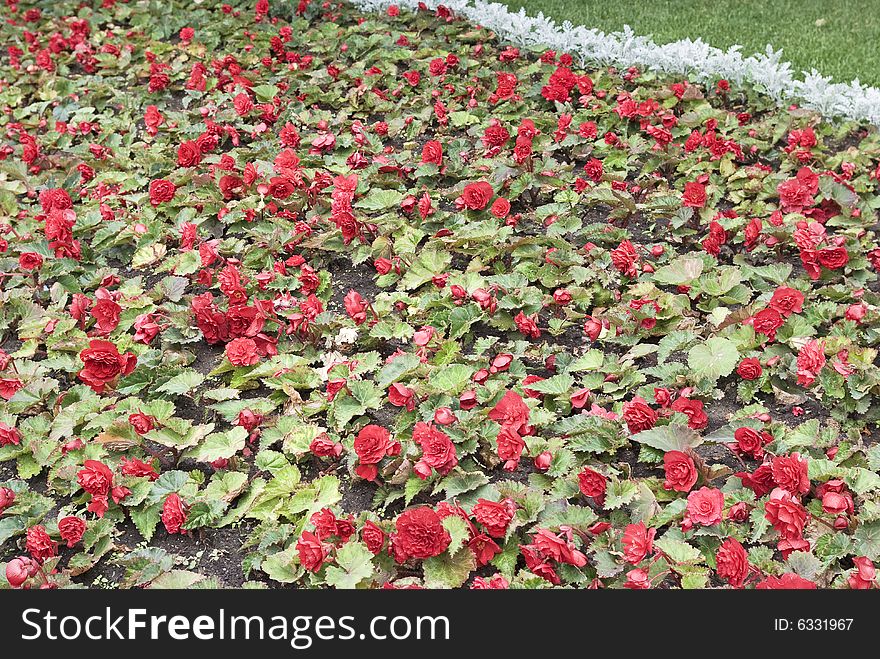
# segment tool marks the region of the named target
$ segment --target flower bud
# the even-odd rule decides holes
[[[552,455],[549,451],[545,451],[536,456],[534,462],[535,468],[540,471],[544,471],[548,469],[551,463],[552,459]]]
[[[434,417],[435,422],[441,425],[450,425],[457,422],[457,418],[451,409],[447,407],[442,407],[435,410]]]
[[[15,497],[15,493],[11,489],[3,487],[5,488],[0,488],[0,513],[10,506],[14,503]]]
[[[11,560],[6,566],[6,577],[8,582],[12,588],[20,588],[27,580],[29,576],[30,559],[18,557]]]

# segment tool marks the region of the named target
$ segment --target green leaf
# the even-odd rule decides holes
[[[195,584],[205,579],[205,576],[196,572],[184,570],[172,570],[159,576],[151,581],[146,587],[150,589],[172,589],[177,590],[190,588]]]
[[[812,554],[804,551],[794,551],[788,556],[787,563],[791,571],[800,576],[808,580],[815,581],[822,570],[823,566],[822,561],[817,558]]]
[[[705,379],[714,383],[719,377],[726,376],[733,372],[739,359],[739,352],[733,342],[721,337],[712,337],[706,343],[697,345],[691,348],[688,354],[688,365],[693,375],[696,380]]]
[[[349,381],[347,386],[350,393],[365,409],[378,409],[383,404],[383,393],[377,385],[370,381],[366,380],[357,380],[355,381]]]
[[[631,435],[632,440],[664,452],[673,451],[684,451],[689,448],[693,448],[701,444],[703,440],[694,430],[683,424],[671,424],[663,426],[659,426]]]
[[[336,553],[335,559],[336,565],[331,565],[326,568],[325,579],[327,584],[338,589],[354,589],[362,582],[374,574],[374,567],[372,563],[373,555],[361,541],[349,541],[340,548]]]
[[[455,363],[447,365],[432,372],[428,378],[428,382],[432,390],[439,393],[446,393],[450,395],[459,395],[470,382],[475,369],[468,365]]]
[[[184,370],[177,375],[171,378],[161,386],[157,387],[156,392],[172,395],[183,395],[195,389],[203,383],[206,377],[199,372],[192,370]]]
[[[263,561],[260,567],[271,579],[280,583],[292,583],[299,579],[303,572],[298,563],[298,558],[295,545],[292,546],[282,551],[272,554]]]
[[[248,433],[242,426],[236,426],[228,431],[211,434],[198,446],[188,450],[183,456],[197,461],[210,463],[220,459],[225,459],[234,456],[244,448]]]
[[[265,103],[270,101],[278,94],[279,90],[275,85],[264,84],[260,85],[254,86],[252,90],[260,102]]]
[[[385,388],[399,379],[405,374],[414,370],[420,366],[421,362],[420,358],[416,355],[412,354],[405,354],[396,357],[389,363],[384,366],[378,375],[376,382],[379,388]]]
[[[574,379],[569,373],[560,373],[544,380],[537,382],[528,385],[528,389],[536,391],[540,393],[554,395],[561,395],[569,393],[574,384]]]
[[[853,553],[859,556],[865,556],[874,562],[880,559],[880,521],[876,521],[860,525],[856,530],[853,537]]]
[[[398,207],[404,196],[400,191],[391,189],[384,189],[374,188],[362,199],[355,204],[356,208],[373,211],[382,211]]]
[[[189,480],[189,476],[186,472],[175,470],[163,472],[153,484],[151,490],[146,499],[147,504],[164,503],[164,501],[169,494],[179,492],[186,485]]]
[[[464,549],[451,556],[448,551],[438,556],[426,559],[423,564],[425,583],[426,587],[434,589],[440,588],[451,589],[462,587],[470,574],[476,567],[476,561],[473,552],[468,549]]]
[[[605,508],[611,510],[618,508],[633,501],[638,494],[638,484],[629,480],[618,481],[620,480],[612,480],[609,484],[606,490]]]
[[[439,482],[434,489],[434,494],[443,491],[448,499],[452,499],[464,493],[469,492],[489,483],[489,478],[483,471],[469,472],[464,472],[457,468]]]
[[[129,509],[129,513],[134,524],[143,538],[148,542],[152,539],[156,528],[159,522],[162,509],[162,505],[157,503],[152,505]]]
[[[174,564],[173,558],[166,550],[156,547],[148,547],[134,550],[117,561],[125,568],[125,575],[118,587],[127,588],[148,583],[152,581],[162,574],[171,570]]]
[[[450,534],[451,538],[451,542],[447,549],[448,553],[452,555],[456,554],[464,545],[470,535],[470,531],[468,525],[462,518],[457,515],[452,515],[445,517],[442,521],[442,525]]]
[[[868,492],[880,488],[880,475],[872,471],[859,467],[855,467],[848,470],[844,480],[852,489],[858,495],[864,495]]]
[[[698,563],[703,561],[703,556],[700,551],[683,540],[670,536],[672,534],[668,533],[654,542],[655,546],[668,555],[670,559],[677,563]]]
[[[676,285],[687,285],[691,283],[699,277],[703,270],[704,264],[702,258],[690,256],[679,256],[671,261],[669,264],[656,269],[653,275],[654,281],[661,284]]]
[[[471,325],[482,316],[482,312],[476,304],[469,303],[455,308],[449,313],[449,321],[450,327],[449,334],[449,338],[456,339],[465,335],[469,330]]]

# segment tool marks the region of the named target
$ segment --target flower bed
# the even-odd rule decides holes
[[[4,8],[1,102],[4,106],[0,209],[6,216],[0,254],[0,552],[11,587],[221,586],[542,588],[872,587],[880,546],[880,454],[876,441],[878,310],[876,218],[880,144],[876,130],[774,105],[768,98],[719,78],[704,85],[636,70],[580,69],[569,54],[509,45],[447,9],[362,14],[348,5],[191,5],[161,18],[143,3]]]

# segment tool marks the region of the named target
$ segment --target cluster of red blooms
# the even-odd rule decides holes
[[[529,424],[530,410],[520,395],[513,391],[507,391],[489,413],[488,418],[500,424],[500,428],[496,438],[498,456],[504,463],[504,470],[513,472],[517,467],[525,447],[523,437],[533,434],[533,428]]]
[[[226,343],[226,355],[234,366],[249,366],[258,362],[259,358],[277,354],[277,338],[270,336],[263,331],[268,318],[278,322],[273,302],[261,299],[255,299],[252,306],[248,304],[247,279],[241,273],[234,259],[228,259],[227,264],[218,274],[220,288],[227,300],[227,309],[224,313],[216,304],[212,293],[206,292],[192,298],[190,306],[197,325],[208,343]]]

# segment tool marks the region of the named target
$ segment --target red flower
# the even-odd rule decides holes
[[[357,291],[351,290],[344,298],[344,305],[347,312],[357,325],[363,324],[366,320],[366,305],[361,295]]]
[[[685,414],[688,418],[688,426],[696,430],[705,428],[708,424],[708,417],[704,411],[702,401],[690,399],[682,396],[676,399],[670,406],[673,411],[679,412]]]
[[[416,401],[414,391],[399,383],[393,383],[388,389],[389,402],[396,407],[402,407],[409,411],[414,411]]]
[[[23,252],[19,257],[19,265],[22,270],[30,271],[31,270],[37,270],[41,268],[43,264],[43,257],[39,254],[35,252]]]
[[[620,273],[630,277],[634,277],[638,275],[635,265],[639,258],[634,246],[629,240],[623,240],[619,246],[610,252],[613,265]]]
[[[335,442],[325,433],[321,433],[310,444],[309,449],[316,457],[340,457],[344,449],[343,445],[339,442]]]
[[[77,473],[77,482],[84,491],[94,496],[106,496],[112,486],[113,475],[109,468],[101,462],[94,460],[86,460],[82,469]]]
[[[178,161],[178,166],[183,167],[193,167],[199,165],[201,161],[202,155],[201,151],[197,143],[193,141],[184,141],[179,145],[177,153]]]
[[[118,326],[120,320],[121,308],[118,304],[108,297],[105,297],[98,300],[90,310],[90,314],[96,320],[98,332],[104,335],[108,334]]]
[[[448,547],[451,541],[450,535],[442,525],[440,516],[430,507],[423,506],[406,510],[396,520],[396,532],[392,538],[392,547],[395,559],[398,563],[402,563],[411,558],[424,559],[439,555]]]
[[[485,208],[494,195],[494,191],[492,187],[488,182],[482,182],[470,183],[465,186],[461,196],[464,207],[471,210],[481,210]]]
[[[38,566],[28,557],[17,557],[8,562],[6,566],[5,573],[8,582],[13,589],[20,588],[27,580],[31,576],[36,574]]]
[[[845,247],[840,246],[838,247],[833,247],[820,250],[818,254],[818,260],[821,265],[829,269],[839,269],[844,267],[849,261],[849,256]]]
[[[312,572],[316,572],[320,570],[329,554],[329,546],[325,544],[313,533],[305,530],[295,546],[299,557],[300,565],[306,570]]]
[[[43,526],[38,525],[28,528],[26,535],[26,549],[32,558],[37,561],[42,562],[57,555],[58,549],[58,544],[54,541],[50,537]]]
[[[693,459],[688,455],[680,451],[669,451],[664,454],[663,462],[664,462],[665,477],[664,488],[667,490],[673,490],[681,492],[689,492],[696,483],[698,476]]]
[[[799,212],[814,205],[814,196],[818,190],[818,177],[808,168],[804,167],[799,170],[796,177],[779,183],[777,187],[777,192],[780,198],[780,204],[784,213]]]
[[[422,456],[414,468],[417,475],[424,479],[431,475],[432,469],[437,471],[440,475],[447,475],[458,463],[455,446],[447,435],[430,425],[423,422],[417,422],[413,431],[413,441],[422,448]]]
[[[783,456],[775,457],[771,462],[771,470],[774,480],[778,486],[789,492],[794,496],[807,494],[810,489],[810,484],[807,461],[800,458],[799,453],[794,453],[789,456]]]
[[[578,482],[581,493],[585,496],[599,500],[603,499],[607,488],[607,478],[600,473],[592,469],[585,467],[578,475]]]
[[[519,312],[514,319],[517,328],[524,336],[534,338],[540,338],[540,330],[535,321],[536,316],[526,316],[523,312]]]
[[[516,469],[523,451],[525,448],[525,443],[520,435],[509,426],[502,426],[496,437],[497,451],[499,458],[505,461],[504,469],[507,471],[512,471]]]
[[[151,205],[156,206],[164,202],[170,201],[175,195],[176,187],[174,183],[165,179],[157,179],[152,181],[149,186],[149,194]]]
[[[716,569],[718,576],[726,581],[735,588],[740,588],[748,575],[750,567],[747,554],[741,543],[734,538],[727,538],[721,545],[716,554]]]
[[[368,520],[364,524],[361,531],[361,536],[364,543],[367,547],[369,551],[375,555],[379,554],[384,546],[385,542],[385,534],[383,530],[373,522]]]
[[[103,340],[91,340],[88,348],[78,355],[85,366],[78,374],[79,379],[89,386],[97,393],[102,393],[106,389],[108,384],[114,381],[117,377],[127,375],[133,371],[137,362],[136,356],[131,352],[121,355],[114,344]]]
[[[704,208],[707,198],[705,186],[696,182],[687,182],[684,187],[684,191],[682,197],[682,202],[685,207]]]
[[[70,548],[80,541],[86,528],[86,522],[79,518],[72,516],[68,516],[58,521],[58,528],[61,538],[67,543],[67,547]]]
[[[789,492],[781,488],[776,488],[771,492],[769,501],[765,503],[765,517],[774,527],[784,539],[796,539],[802,536],[808,514],[801,504],[796,501]]]
[[[430,140],[424,144],[422,149],[421,162],[424,163],[436,164],[438,167],[442,165],[443,151],[441,143],[434,140]]]
[[[226,345],[225,352],[229,362],[238,367],[251,366],[257,364],[260,360],[256,343],[253,339],[244,337],[246,338],[235,338]]]
[[[653,543],[656,533],[656,529],[652,528],[648,529],[642,521],[637,524],[629,524],[624,531],[623,540],[623,547],[624,557],[626,561],[634,565],[640,563],[645,557],[653,552]]]
[[[172,493],[167,496],[164,502],[161,517],[164,527],[169,534],[186,533],[182,529],[183,524],[186,522],[187,516],[182,500],[177,493]]]
[[[737,472],[735,475],[741,479],[744,486],[752,489],[757,497],[761,497],[770,492],[776,487],[769,465],[760,465],[753,473],[749,474],[745,472]]]
[[[813,383],[824,366],[826,362],[826,358],[824,352],[826,342],[813,339],[801,348],[798,354],[797,361],[797,373],[798,377],[797,382],[799,386],[808,387]]]
[[[765,432],[760,432],[748,427],[741,427],[734,431],[734,437],[737,443],[736,450],[741,453],[749,456],[756,460],[762,459],[764,454],[763,450],[763,446],[773,440],[772,436]]]
[[[0,490],[0,513],[1,513],[13,504],[15,500],[15,494],[10,488],[2,487]]]
[[[643,590],[650,589],[651,585],[650,577],[648,572],[642,569],[635,569],[628,572],[626,576],[627,578],[623,586],[624,588],[636,590]]]
[[[0,448],[9,445],[19,445],[22,439],[20,431],[17,428],[11,427],[4,423],[0,422]]]
[[[477,522],[483,526],[488,534],[494,538],[504,538],[509,524],[513,517],[515,510],[515,504],[512,506],[508,504],[495,502],[480,498],[473,508],[472,513]]]
[[[370,424],[361,429],[354,442],[354,450],[358,457],[359,465],[355,470],[358,476],[370,481],[374,481],[378,474],[377,464],[387,455],[393,455],[399,445],[391,441],[389,432],[381,426]]]
[[[783,316],[774,308],[768,307],[757,313],[752,319],[753,326],[756,333],[762,333],[767,336],[770,341],[775,341],[776,330],[785,322]]]
[[[585,555],[576,549],[571,540],[571,530],[567,530],[567,539],[561,535],[557,535],[546,529],[538,529],[533,539],[532,546],[536,548],[544,557],[549,558],[561,563],[582,567],[588,563]]]
[[[154,469],[153,465],[136,458],[128,459],[123,457],[121,464],[121,473],[124,475],[138,477],[148,477],[150,481],[155,481],[159,476]]]
[[[722,519],[722,512],[724,504],[724,495],[721,490],[707,487],[704,486],[698,490],[692,492],[688,495],[687,508],[687,516],[693,523],[705,526],[711,526],[720,523]]]
[[[129,415],[128,420],[138,435],[143,435],[150,431],[155,427],[153,418],[140,412],[138,412],[133,414]]]
[[[490,208],[490,213],[495,217],[499,219],[504,219],[510,213],[511,205],[507,199],[503,197],[497,197]]]
[[[631,401],[624,403],[622,414],[623,418],[626,423],[629,430],[633,434],[653,428],[658,418],[658,413],[650,407],[643,398],[636,396]]]
[[[530,435],[531,430],[528,426],[530,412],[528,407],[521,396],[513,391],[507,391],[495,406],[488,414],[488,418],[520,434]]]
[[[745,380],[753,380],[759,378],[762,374],[762,368],[760,362],[757,358],[744,358],[737,367],[737,373]]]
[[[853,559],[856,569],[848,578],[848,584],[851,589],[871,589],[875,587],[876,574],[875,567],[872,561],[866,557],[857,557]]]
[[[804,295],[799,291],[795,289],[787,287],[779,287],[774,292],[768,306],[777,311],[786,318],[792,314],[801,312],[804,299]]]

